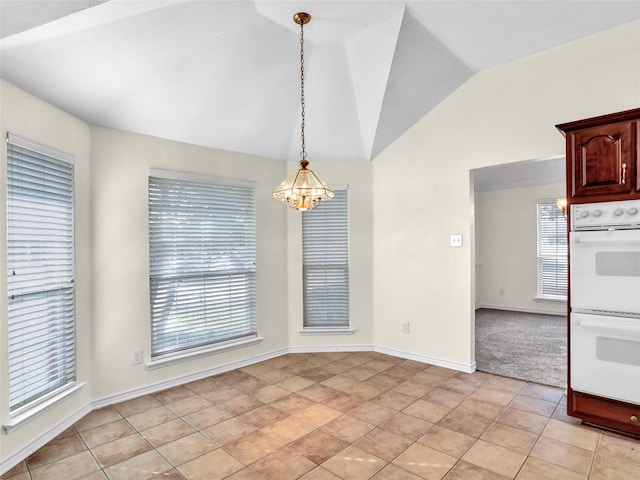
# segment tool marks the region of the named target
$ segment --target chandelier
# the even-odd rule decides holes
[[[306,158],[305,137],[305,107],[304,84],[304,26],[312,19],[308,13],[300,12],[293,16],[294,22],[300,25],[300,56],[301,90],[301,147],[299,169],[291,173],[273,192],[273,198],[279,201],[286,202],[288,206],[296,210],[305,211],[314,209],[323,201],[331,200],[334,196],[334,192],[311,170],[307,168],[309,164]]]

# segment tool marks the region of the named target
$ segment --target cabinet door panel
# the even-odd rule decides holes
[[[571,134],[573,157],[573,196],[629,193],[633,191],[635,167],[632,163],[634,157],[633,152],[632,123],[620,123],[585,129]]]

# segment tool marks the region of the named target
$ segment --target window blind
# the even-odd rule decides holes
[[[538,266],[537,279],[538,288],[537,297],[542,298],[566,300],[568,286],[568,252],[566,219],[556,205],[556,200],[545,200],[537,202],[538,234]]]
[[[349,327],[349,276],[348,253],[348,189],[334,187],[335,196],[332,200],[322,204],[316,209],[302,213],[303,255],[303,293],[304,327]]]
[[[75,299],[74,276],[74,202],[72,157],[9,134],[7,154],[7,210],[8,322],[9,366],[9,405],[12,412],[75,380]]]
[[[149,176],[149,223],[152,356],[159,356],[256,334],[256,255],[254,187],[245,184],[217,183],[206,181],[155,175]]]

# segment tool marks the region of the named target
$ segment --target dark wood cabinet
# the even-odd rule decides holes
[[[568,209],[573,204],[589,203],[636,199],[640,198],[640,108],[562,124],[556,126],[566,137],[566,190]],[[640,405],[632,404],[573,390],[571,383],[571,352],[569,352],[567,403],[567,415],[579,418],[584,422],[631,435],[640,438]],[[569,285],[569,305],[571,305],[571,285]],[[570,321],[568,327],[570,339],[572,334]],[[571,270],[571,258],[568,265]],[[567,310],[570,317],[571,308]]]
[[[557,125],[558,129],[564,133],[566,138],[567,178],[567,189],[568,203],[583,203],[640,198],[640,108],[613,114]]]
[[[569,391],[567,414],[581,418],[584,422],[627,433],[640,438],[640,406],[594,396],[578,392]]]

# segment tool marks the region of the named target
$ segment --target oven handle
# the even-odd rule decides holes
[[[609,329],[627,331],[640,332],[640,326],[628,326],[618,325],[601,322],[586,321],[582,320],[579,320],[574,323],[578,326]]]
[[[625,238],[625,239],[606,237],[576,237],[574,240],[575,243],[637,243],[639,238]]]

